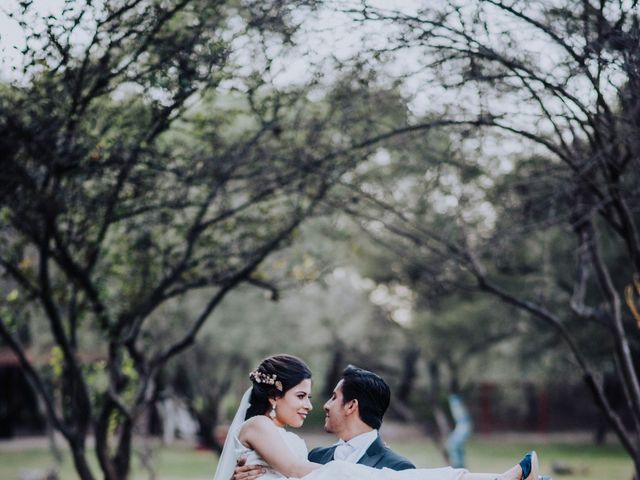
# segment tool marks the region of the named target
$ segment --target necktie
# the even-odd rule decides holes
[[[346,460],[353,451],[353,447],[347,442],[342,443],[338,444],[334,452],[334,460]]]

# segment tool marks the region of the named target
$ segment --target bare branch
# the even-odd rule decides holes
[[[297,215],[289,224],[285,229],[259,249],[255,256],[240,270],[232,275],[221,287],[202,311],[194,323],[184,337],[165,351],[152,360],[153,369],[157,368],[192,344],[195,340],[197,334],[213,310],[224,298],[229,291],[236,286],[247,279],[264,260],[268,254],[274,250],[287,238],[296,230],[304,218],[306,218],[315,207],[320,199],[324,196],[326,187],[322,186],[319,190],[309,206]]]
[[[634,364],[629,345],[622,321],[621,300],[612,280],[608,269],[600,256],[598,241],[595,234],[593,223],[591,220],[585,223],[582,227],[588,239],[586,243],[588,248],[592,264],[595,270],[600,287],[604,295],[608,298],[609,304],[612,310],[611,314],[614,328],[614,337],[621,367],[629,386],[631,396],[631,400],[636,412],[640,412],[640,384],[634,368]]]
[[[7,327],[5,319],[0,316],[0,336],[7,345],[8,345],[18,358],[22,368],[42,399],[49,419],[57,430],[58,430],[67,438],[71,438],[73,434],[56,414],[54,401],[49,392],[42,379],[28,358],[24,349],[17,339],[13,336]]]

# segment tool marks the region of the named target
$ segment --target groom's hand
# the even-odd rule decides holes
[[[254,480],[266,473],[266,469],[262,466],[258,465],[245,465],[247,459],[242,457],[238,459],[237,463],[232,480]]]

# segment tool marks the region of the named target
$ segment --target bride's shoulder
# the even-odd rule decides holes
[[[244,422],[241,426],[239,430],[239,436],[243,436],[251,432],[263,432],[267,431],[276,430],[277,428],[271,420],[267,417],[263,415],[257,415],[250,418]]]
[[[256,415],[246,420],[243,424],[243,426],[255,426],[253,425],[262,426],[271,426],[277,428],[271,419],[264,415]]]
[[[281,429],[274,424],[270,419],[262,415],[258,415],[245,421],[240,428],[237,435],[238,440],[246,447],[255,448],[255,442],[262,441],[276,441],[276,438],[282,438]]]

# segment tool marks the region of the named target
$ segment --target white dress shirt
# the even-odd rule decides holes
[[[372,430],[372,431],[361,434],[351,439],[347,443],[340,439],[334,452],[334,460],[343,460],[352,463],[357,463],[362,457],[377,438],[378,436],[378,430]]]

